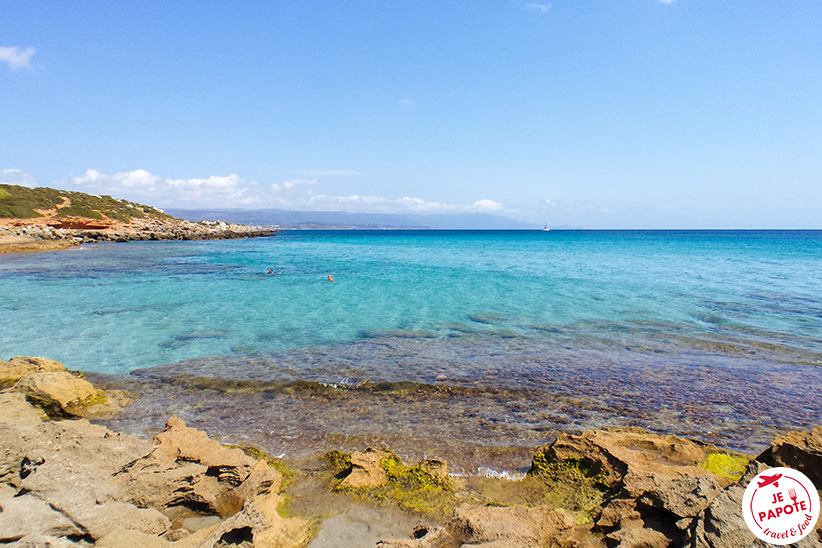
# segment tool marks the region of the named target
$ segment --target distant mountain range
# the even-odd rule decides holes
[[[359,229],[408,228],[431,229],[528,229],[538,228],[533,224],[496,215],[477,213],[449,214],[395,214],[299,211],[272,209],[249,210],[239,209],[169,209],[165,211],[172,216],[191,221],[212,220],[222,220],[227,222],[263,226],[278,226],[282,228],[301,229]]]

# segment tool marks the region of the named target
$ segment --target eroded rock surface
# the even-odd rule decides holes
[[[562,510],[553,510],[545,506],[527,508],[523,506],[497,507],[479,506],[466,504],[457,508],[452,519],[443,527],[430,530],[419,528],[412,535],[418,538],[403,540],[383,540],[377,545],[384,548],[438,548],[444,546],[451,546],[497,548],[540,548],[563,538],[562,533],[571,529],[574,525],[574,519],[572,515]]]
[[[590,430],[578,436],[562,434],[551,444],[537,451],[532,470],[551,463],[570,462],[592,475],[596,475],[611,487],[612,496],[608,499],[595,522],[594,530],[603,533],[609,545],[625,548],[665,548],[669,546],[683,546],[692,542],[692,526],[695,519],[731,481],[708,471],[700,465],[715,448],[674,436],[665,436],[635,429]]]
[[[112,431],[84,420],[43,421],[37,411],[17,393],[0,395],[0,412],[10,410],[21,420],[0,420],[0,542],[16,542],[22,546],[62,546],[67,542],[103,546],[154,546],[205,547],[220,546],[233,539],[248,539],[252,546],[302,546],[307,540],[308,522],[279,516],[281,474],[262,461],[256,461],[238,450],[227,449],[200,432],[189,428],[180,419],[170,418],[166,430],[150,442]],[[183,507],[206,514],[223,516],[215,525],[190,533],[173,528],[168,516]]]
[[[818,489],[822,484],[822,427],[816,427],[809,431],[791,431],[774,439],[769,449],[750,462],[744,476],[736,483],[726,488],[698,517],[694,525],[695,533],[694,548],[731,548],[766,547],[771,545],[756,538],[746,526],[742,513],[742,500],[746,489],[754,477],[772,467],[787,467],[799,470],[811,479]],[[822,548],[822,514],[813,532],[799,542],[791,545],[800,548]]]

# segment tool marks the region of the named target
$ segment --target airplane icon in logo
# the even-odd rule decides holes
[[[770,476],[764,475],[760,475],[760,479],[758,481],[758,487],[762,488],[771,484],[778,488],[778,481],[782,476],[781,472],[777,474]]]

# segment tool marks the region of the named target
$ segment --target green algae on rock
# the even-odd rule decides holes
[[[747,467],[750,458],[740,454],[727,452],[714,452],[707,455],[704,461],[698,464],[707,470],[717,475],[725,477],[733,481],[737,481],[741,479]]]
[[[385,449],[379,451],[369,448],[368,450],[349,454],[338,451],[331,451],[322,457],[333,478],[328,487],[333,490],[347,492],[365,499],[393,504],[406,511],[435,518],[444,518],[452,514],[458,502],[454,495],[452,482],[448,475],[447,465],[444,461],[424,460],[412,466],[407,465],[392,451]]]

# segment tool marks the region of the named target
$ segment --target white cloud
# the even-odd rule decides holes
[[[153,174],[144,169],[106,174],[89,168],[84,174],[56,181],[53,186],[97,194],[103,194],[164,208],[269,208],[274,207],[293,210],[346,211],[360,213],[417,213],[421,214],[475,212],[503,212],[503,205],[490,199],[481,199],[469,204],[458,204],[429,201],[419,197],[407,196],[396,198],[357,194],[335,195],[314,191],[320,184],[317,178],[287,180],[280,182],[262,184],[252,180],[247,180],[236,174],[211,176],[198,178],[164,178]],[[14,173],[17,181],[22,178],[19,174]]]
[[[666,4],[670,4],[674,3],[675,0],[659,0],[660,3]]]
[[[160,179],[145,170],[141,169],[128,172],[121,172],[110,175],[104,175],[93,169],[88,169],[83,176],[73,178],[73,182],[77,185],[91,185],[97,187],[104,185],[110,185],[115,187],[130,188],[153,188]]]
[[[501,203],[488,199],[482,199],[474,202],[473,207],[475,209],[482,212],[486,212],[497,211],[503,208],[503,206]]]
[[[425,213],[451,211],[457,211],[465,208],[462,206],[458,206],[436,202],[427,202],[422,199],[414,197],[404,197],[396,202],[412,212]]]
[[[253,204],[253,199],[249,199],[247,195],[249,183],[235,174],[224,176],[212,176],[205,178],[172,179],[159,177],[143,169],[109,174],[104,174],[94,169],[88,169],[82,176],[78,176],[56,183],[57,187],[73,189],[96,194],[107,194],[115,197],[163,207],[234,207]]]
[[[399,106],[404,107],[411,107],[415,106],[416,102],[411,99],[407,98],[402,98],[398,103]]]
[[[0,62],[4,62],[8,64],[11,69],[31,68],[30,61],[31,57],[36,53],[36,49],[31,47],[23,49],[15,46],[16,47],[0,47]]]
[[[37,182],[33,175],[22,171],[18,169],[4,169],[0,171],[0,183],[5,184],[24,186],[31,188],[37,187]]]
[[[551,8],[551,4],[542,4],[534,2],[527,2],[522,5],[522,10],[528,9],[532,9],[537,10],[544,14],[548,12]]]
[[[291,189],[296,187],[300,185],[316,185],[318,179],[294,179],[296,180],[284,181],[282,184],[282,188],[287,189]]]

